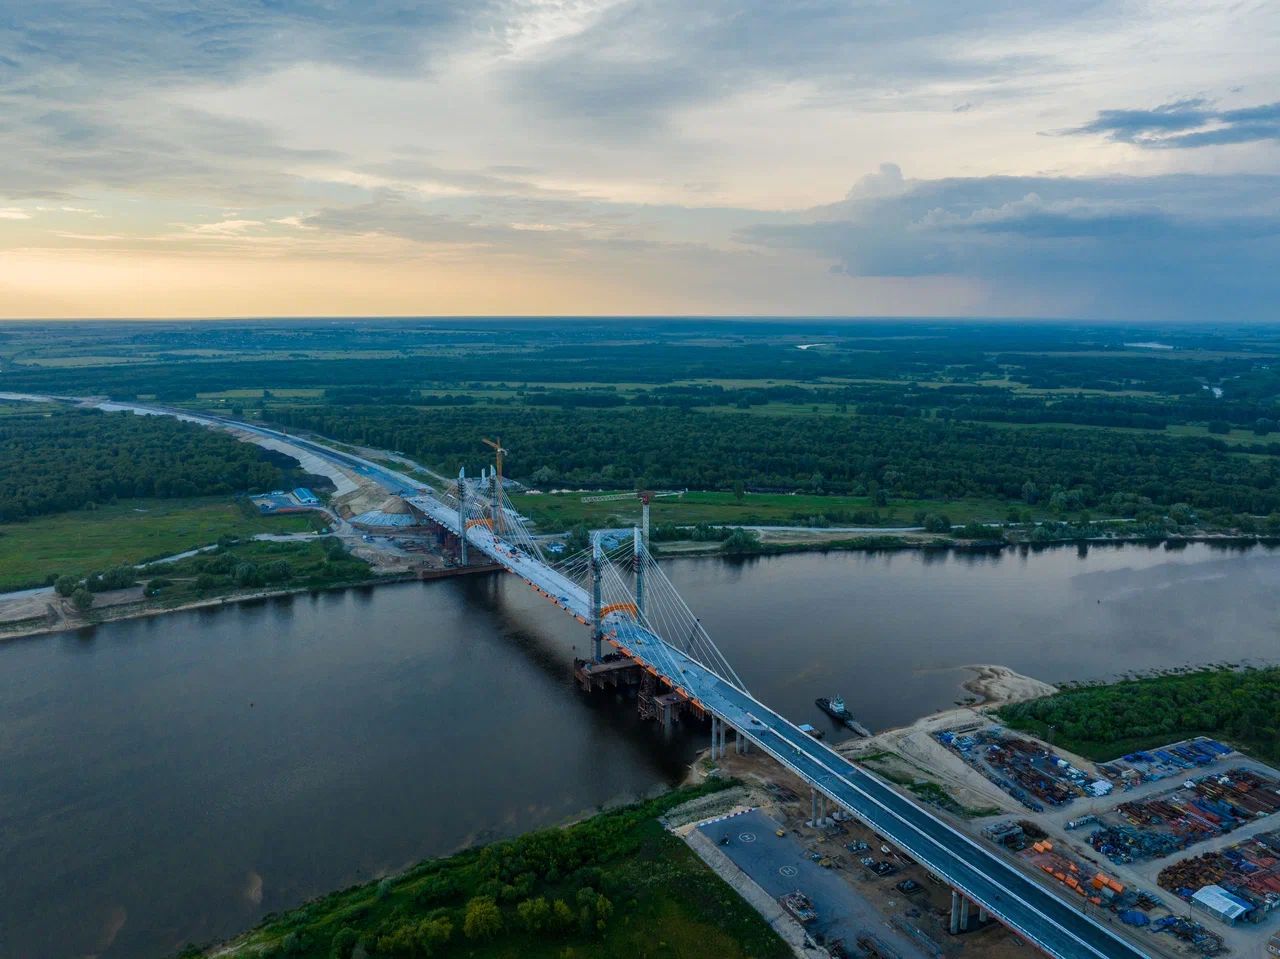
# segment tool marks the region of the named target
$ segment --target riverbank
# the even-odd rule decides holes
[[[58,603],[54,613],[45,614],[54,621],[36,625],[29,620],[21,620],[8,624],[0,623],[0,642],[36,636],[68,632],[114,622],[152,617],[212,607],[240,604],[302,594],[315,594],[418,580],[417,574],[400,573],[380,576],[376,578],[335,583],[323,586],[300,586],[272,589],[254,590],[190,601],[174,605],[133,603],[99,609],[88,615],[77,614],[70,603]]]
[[[661,819],[684,805],[732,788],[735,783],[717,778],[561,827],[541,830],[446,857],[423,861],[402,873],[358,885],[272,917],[242,936],[210,948],[188,947],[180,957],[350,959],[351,955],[504,957],[604,959],[623,955],[712,955],[726,959],[782,959],[792,952],[752,907],[733,893],[684,843],[669,832]]]
[[[1094,536],[1034,541],[1023,539],[957,539],[931,534],[906,532],[895,535],[862,536],[850,538],[839,533],[825,533],[820,529],[799,531],[792,529],[773,533],[762,527],[757,546],[748,548],[727,548],[719,541],[673,540],[654,544],[653,553],[661,557],[735,557],[837,552],[926,551],[965,553],[989,553],[1009,550],[1036,551],[1074,547],[1141,545],[1162,545],[1172,550],[1198,543],[1224,547],[1280,546],[1280,537],[1231,533],[1206,533],[1194,535],[1168,535]]]
[[[1154,539],[1149,537],[1108,537],[1040,543],[959,541],[928,534],[847,538],[823,538],[821,530],[798,530],[794,528],[761,537],[759,550],[724,550],[718,541],[671,541],[653,545],[655,554],[664,558],[734,559],[814,553],[875,552],[899,551],[961,554],[1045,551],[1069,548],[1140,545],[1178,549],[1198,543],[1221,547],[1280,546],[1280,537],[1211,534]],[[306,585],[244,591],[169,605],[162,603],[129,603],[95,608],[88,616],[46,588],[26,589],[0,595],[0,641],[75,630],[103,623],[285,596],[410,581],[421,578],[418,571],[395,569],[376,573],[373,578],[321,585]],[[357,540],[353,548],[365,559],[377,558],[376,551],[361,548]],[[431,578],[461,574],[455,570],[439,570]],[[212,549],[212,545],[187,551],[191,553]]]
[[[846,740],[835,745],[839,752],[890,779],[916,791],[923,798],[931,799],[959,815],[1018,811],[1011,799],[969,767],[957,761],[934,737],[941,730],[964,728],[989,721],[992,713],[1004,706],[1040,698],[1057,692],[1057,687],[1001,665],[979,664],[962,668],[972,674],[960,683],[961,688],[975,697],[973,702],[921,716],[912,722],[880,732],[870,738]]]

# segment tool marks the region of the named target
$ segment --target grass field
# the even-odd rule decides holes
[[[478,959],[611,959],[615,957],[748,959],[782,959],[792,953],[751,907],[705,866],[684,843],[667,832],[656,818],[676,804],[722,784],[712,783],[599,815],[563,829],[547,830],[419,865],[400,876],[344,890],[270,919],[219,954],[229,957],[346,959],[365,942],[378,946],[376,955],[455,957]],[[497,919],[482,933],[466,924],[470,904],[484,898]],[[541,902],[540,918],[528,908]],[[553,905],[563,906],[559,917],[550,910]],[[202,955],[194,949],[182,955]]]
[[[319,589],[359,582],[373,578],[369,563],[348,555],[329,556],[325,548],[325,538],[317,537],[299,541],[245,541],[142,570],[141,576],[149,579],[154,576],[171,581],[159,589],[152,602],[165,607],[172,607],[213,596],[262,589]],[[279,560],[288,565],[287,576],[237,581],[230,573],[243,564],[249,564],[263,571]]]
[[[916,511],[943,513],[955,524],[1004,521],[1011,504],[993,500],[970,500],[943,502],[920,500],[898,500],[877,508],[871,506],[867,497],[800,494],[747,493],[741,500],[725,492],[688,492],[679,497],[656,498],[651,505],[651,523],[738,525],[800,525],[808,518],[838,512],[879,513],[879,523],[842,521],[831,525],[901,526],[912,525]],[[600,503],[583,503],[581,499],[591,493],[568,493],[560,494],[524,494],[513,497],[514,505],[536,523],[540,532],[556,532],[584,524],[590,527],[624,526],[639,523],[640,507],[639,500],[623,500]]]
[[[298,532],[312,529],[316,519],[305,515],[266,517],[245,514],[237,503],[228,498],[134,500],[92,511],[79,511],[43,517],[22,523],[0,525],[0,592],[41,585],[51,573],[82,576],[114,566],[136,563],[216,542],[222,535],[249,536],[259,532]]]
[[[1263,445],[1275,443],[1280,443],[1280,434],[1273,433],[1261,436],[1248,429],[1235,428],[1226,434],[1211,434],[1206,427],[1186,424],[1173,424],[1166,428],[1167,435],[1182,437],[1207,437],[1220,440],[1230,445]]]

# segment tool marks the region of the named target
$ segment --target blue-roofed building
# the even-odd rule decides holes
[[[311,491],[306,488],[300,487],[293,490],[293,495],[299,504],[309,506],[319,505],[320,501],[318,497]]]
[[[1249,914],[1253,908],[1251,904],[1234,895],[1219,885],[1211,884],[1203,887],[1195,893],[1191,900],[1192,906],[1200,909],[1214,916],[1226,924],[1233,925]]]

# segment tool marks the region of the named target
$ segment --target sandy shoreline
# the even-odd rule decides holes
[[[974,707],[995,707],[1042,697],[1058,691],[1053,685],[1015,672],[1007,667],[996,665],[972,665],[963,667],[977,674],[963,683],[962,687],[979,698]]]
[[[58,622],[34,628],[5,632],[0,626],[0,643],[35,636],[72,632],[109,623],[169,614],[204,608],[223,606],[306,593],[327,592],[413,581],[418,577],[407,574],[393,574],[374,579],[335,584],[322,587],[297,587],[259,591],[197,600],[170,607],[120,607],[119,613],[106,612],[94,619],[77,621],[68,615]]]
[[[938,742],[934,735],[942,730],[973,728],[993,722],[992,713],[1002,705],[1038,698],[1056,692],[1056,687],[1003,666],[994,664],[977,664],[960,667],[974,674],[960,685],[979,699],[973,704],[945,709],[923,716],[911,723],[881,732],[870,738],[846,740],[835,745],[836,750],[853,760],[871,764],[876,771],[912,778],[931,780],[943,786],[961,806],[973,809],[992,809],[1016,813],[1020,807],[1005,793],[986,780]]]

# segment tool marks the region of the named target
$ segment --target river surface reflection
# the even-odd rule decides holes
[[[232,934],[272,910],[467,844],[557,822],[678,782],[703,737],[685,734],[666,744],[626,706],[577,694],[569,671],[572,656],[586,647],[586,631],[511,577],[490,576],[296,597],[182,613],[0,644],[0,956],[39,959],[64,956],[144,957]],[[1124,547],[1000,554],[832,553],[735,560],[674,560],[665,568],[755,694],[798,721],[824,722],[813,697],[841,693],[864,722],[879,729],[955,702],[968,664],[997,663],[1046,680],[1104,678],[1169,665],[1280,660],[1280,552],[1214,548],[1199,544],[1180,549]]]

